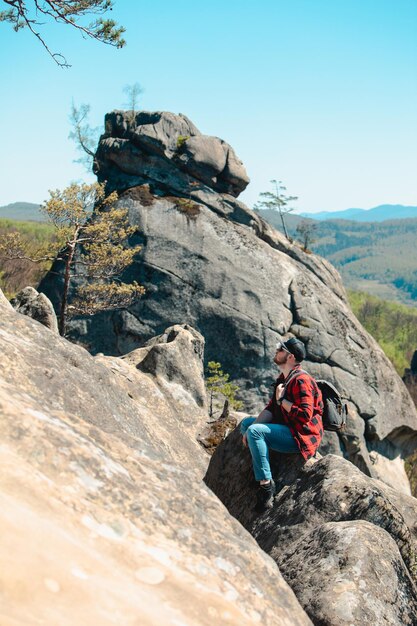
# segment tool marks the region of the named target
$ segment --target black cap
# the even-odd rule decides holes
[[[293,337],[282,343],[286,350],[295,356],[297,362],[301,362],[306,356],[306,351],[304,345],[301,341],[294,337]]]

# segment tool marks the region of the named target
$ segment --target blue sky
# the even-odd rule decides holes
[[[64,26],[46,25],[42,31],[51,49],[64,53],[72,65],[71,69],[59,69],[29,32],[14,33],[8,24],[0,22],[1,139],[0,162],[0,206],[15,201],[43,202],[48,196],[48,189],[64,188],[72,180],[92,181],[94,177],[73,161],[78,157],[73,143],[68,139],[71,101],[91,104],[91,125],[102,126],[105,112],[125,106],[124,85],[140,82],[145,89],[139,108],[185,113],[204,134],[219,136],[230,143],[244,163],[252,182],[240,198],[251,207],[273,178],[283,181],[289,194],[298,196],[297,208],[301,211],[342,210],[351,207],[369,208],[384,203],[417,205],[417,1],[409,0],[213,0],[207,4],[193,0],[116,0],[113,17],[126,27],[127,46],[120,50],[86,39]],[[1,10],[7,6],[0,0]]]

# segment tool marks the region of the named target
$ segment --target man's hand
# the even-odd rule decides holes
[[[242,437],[242,441],[243,445],[245,448],[248,447],[247,438],[246,432]]]
[[[282,383],[278,385],[276,389],[276,400],[280,400],[284,394],[285,390],[285,386]]]
[[[292,409],[293,403],[289,401],[290,400],[284,398],[285,392],[285,387],[283,384],[279,384],[276,389],[276,399],[281,406],[289,413]]]

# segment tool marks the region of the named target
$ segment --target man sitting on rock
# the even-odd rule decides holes
[[[313,456],[320,444],[323,434],[322,416],[323,406],[321,393],[314,378],[302,370],[300,364],[306,355],[303,343],[294,337],[277,344],[274,362],[279,368],[281,372],[274,386],[274,392],[268,404],[256,418],[250,417],[243,419],[240,426],[243,437],[243,444],[249,447],[252,457],[255,478],[260,484],[257,499],[256,510],[261,511],[272,506],[275,493],[275,484],[271,474],[268,452],[269,448],[282,453],[299,453],[306,460]]]

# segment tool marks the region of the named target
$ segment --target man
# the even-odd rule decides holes
[[[271,474],[268,450],[270,448],[282,453],[299,453],[306,460],[313,456],[320,444],[323,434],[322,416],[323,406],[321,393],[315,381],[308,373],[301,370],[300,364],[306,356],[305,348],[302,342],[294,337],[277,344],[274,361],[281,373],[274,386],[274,392],[268,404],[257,418],[249,417],[242,420],[240,427],[244,445],[249,447],[252,457],[255,478],[260,485],[257,497],[256,510],[261,511],[272,506],[275,489],[275,484]]]

